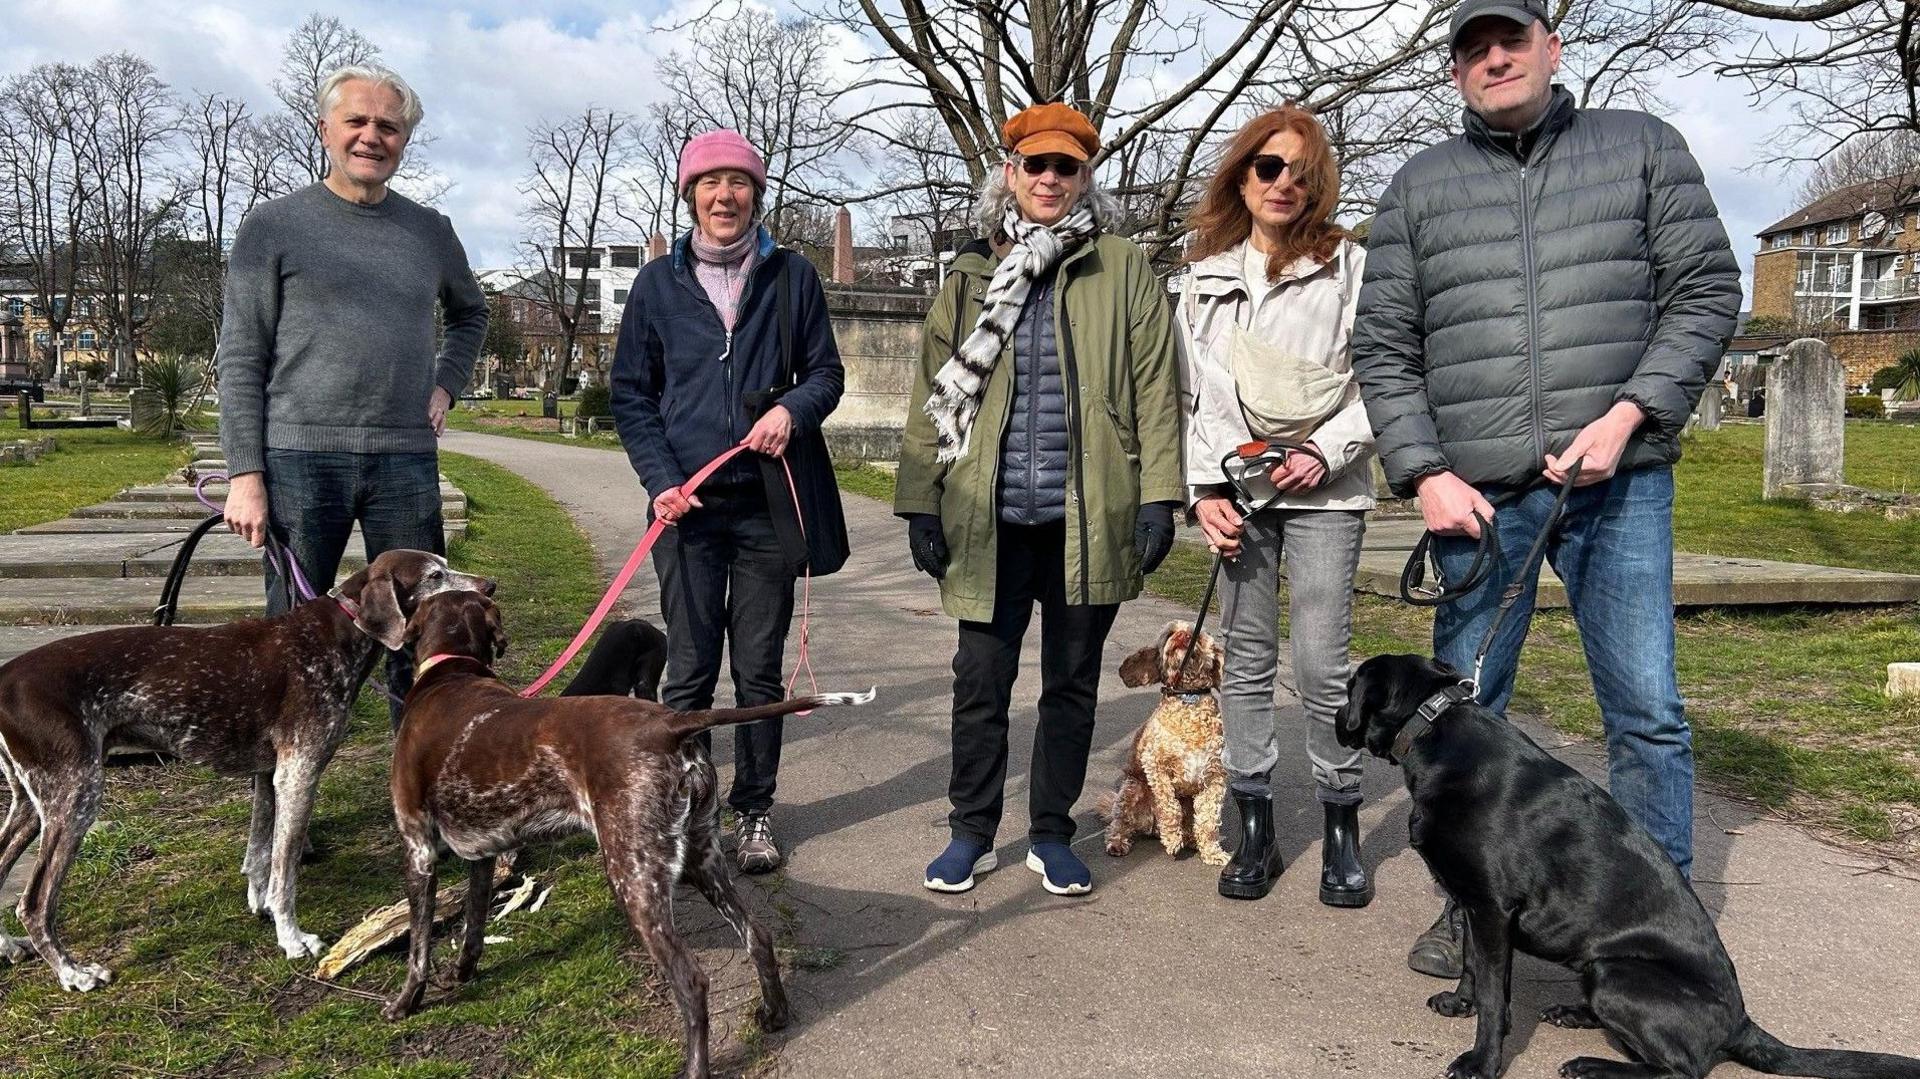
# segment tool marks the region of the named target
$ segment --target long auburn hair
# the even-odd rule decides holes
[[[1293,131],[1305,144],[1300,161],[1290,162],[1292,176],[1301,179],[1305,200],[1299,214],[1286,226],[1281,241],[1268,256],[1268,275],[1275,278],[1286,266],[1303,256],[1325,265],[1349,232],[1332,221],[1340,193],[1339,170],[1324,130],[1312,113],[1298,105],[1288,104],[1253,117],[1238,130],[1223,153],[1219,167],[1209,181],[1201,199],[1187,221],[1192,236],[1184,260],[1191,264],[1228,250],[1249,237],[1255,224],[1241,192],[1252,162],[1270,138],[1283,131]]]

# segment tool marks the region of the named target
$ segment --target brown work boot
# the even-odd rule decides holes
[[[742,813],[739,819],[737,838],[738,842],[736,857],[741,871],[748,874],[758,874],[772,871],[782,863],[782,855],[774,840],[768,811]]]

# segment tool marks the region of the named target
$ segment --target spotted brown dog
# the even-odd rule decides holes
[[[404,712],[391,776],[395,815],[406,852],[406,882],[412,913],[408,977],[384,1015],[393,1020],[417,1010],[428,978],[432,922],[436,901],[436,838],[469,864],[466,927],[454,975],[460,983],[473,978],[482,951],[495,859],[529,842],[588,831],[595,834],[613,892],[654,962],[672,984],[684,1025],[687,1077],[708,1075],[707,977],[673,928],[672,889],[682,879],[695,885],[740,935],[753,959],[763,992],[758,1021],[768,1031],[785,1026],[789,1009],[768,932],[750,919],[737,894],[721,850],[714,768],[693,734],[706,729],[841,704],[867,704],[875,694],[827,694],[750,708],[679,712],[650,701],[612,695],[523,699],[491,671],[508,643],[498,608],[481,596],[448,595],[423,602],[406,628],[417,655],[424,656]]]
[[[60,891],[71,862],[101,805],[106,752],[120,748],[168,753],[226,775],[254,776],[254,806],[243,870],[250,912],[270,914],[279,945],[290,959],[321,954],[322,941],[298,927],[295,915],[297,869],[319,778],[344,736],[351,703],[383,648],[378,627],[403,624],[421,598],[448,591],[492,592],[493,581],[455,571],[440,556],[412,550],[387,551],[334,591],[284,614],[212,627],[144,626],[100,631],[51,642],[0,666],[0,767],[12,799],[0,836],[0,878],[4,878],[37,834],[41,839],[38,859],[17,906],[27,939],[0,936],[0,957],[17,961],[36,951],[68,990],[89,991],[111,980],[106,967],[76,960],[63,946],[56,927]]]

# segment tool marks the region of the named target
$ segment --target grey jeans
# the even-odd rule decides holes
[[[1278,577],[1283,551],[1288,570],[1293,668],[1306,717],[1306,747],[1321,802],[1345,805],[1360,802],[1361,753],[1343,748],[1336,738],[1335,713],[1345,702],[1350,669],[1349,652],[1352,624],[1352,592],[1365,526],[1363,512],[1334,510],[1270,510],[1247,519],[1240,553],[1223,568],[1221,628],[1225,652],[1221,697],[1225,733],[1224,762],[1234,790],[1265,794],[1273,766],[1278,759],[1274,697],[1279,645]]]

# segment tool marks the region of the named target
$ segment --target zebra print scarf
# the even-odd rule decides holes
[[[949,463],[967,455],[971,432],[985,384],[1015,329],[1034,280],[1099,230],[1091,196],[1084,196],[1065,218],[1050,227],[1021,218],[1017,204],[1009,204],[1001,229],[1015,243],[994,272],[984,296],[978,321],[934,378],[924,410],[935,424],[938,462]]]

